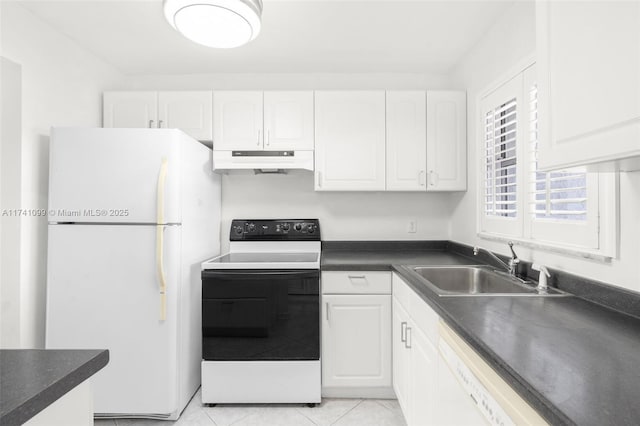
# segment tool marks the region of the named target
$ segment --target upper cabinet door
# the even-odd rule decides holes
[[[103,127],[108,128],[156,128],[158,123],[158,101],[157,92],[153,91],[133,91],[129,92],[105,92],[103,95]]]
[[[591,2],[553,1],[536,1],[538,88],[539,167],[549,169],[556,169],[594,163],[593,170],[640,169],[640,3],[636,1],[612,1]]]
[[[462,91],[427,91],[427,191],[466,191],[466,93]]]
[[[213,95],[213,114],[214,118],[213,123],[214,133],[213,150],[262,150],[264,137],[263,130],[263,91],[216,91]]]
[[[315,96],[315,166],[316,172],[315,189],[319,191],[329,190],[340,191],[383,191],[385,187],[385,91],[316,91]]]
[[[427,138],[426,96],[425,91],[386,91],[386,190],[397,191],[426,191]]]
[[[212,91],[172,91],[170,92],[159,92],[158,97],[158,128],[176,128],[183,131],[195,139],[205,141],[212,141]]]
[[[314,150],[314,99],[312,91],[266,91],[264,95],[264,150]]]

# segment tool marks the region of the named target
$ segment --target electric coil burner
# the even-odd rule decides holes
[[[290,220],[233,220],[230,227],[230,252],[202,263],[202,401],[207,404],[226,403],[319,403],[321,398],[320,343],[320,291],[319,286],[321,243],[318,219]]]

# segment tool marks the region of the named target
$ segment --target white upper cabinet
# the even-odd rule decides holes
[[[640,1],[586,1],[536,1],[538,87],[539,167],[547,169],[556,169],[591,164],[593,170],[640,170]]]
[[[265,133],[264,150],[314,150],[314,97],[312,91],[269,91],[264,93],[264,129]]]
[[[425,91],[386,91],[386,191],[426,191],[427,151],[427,120]]]
[[[467,187],[466,146],[466,93],[462,91],[427,91],[427,114],[427,191],[465,191]]]
[[[336,191],[385,191],[385,91],[317,91],[315,95],[315,189],[319,191],[331,190]]]
[[[212,140],[212,91],[169,91],[165,92],[145,91],[123,91],[121,92],[105,92],[103,96],[103,127],[122,128],[178,128],[197,140],[208,141]]]
[[[103,127],[108,128],[156,128],[158,121],[158,96],[156,91],[127,91],[125,92],[105,92],[103,95]]]
[[[292,150],[314,150],[313,115],[313,91],[214,91],[214,150],[269,150],[273,151]]]
[[[178,128],[197,140],[212,140],[212,91],[174,91],[170,92],[158,92],[158,128]]]
[[[214,141],[213,146],[214,150],[262,150],[264,138],[263,127],[263,91],[216,91],[213,96],[214,130]]]

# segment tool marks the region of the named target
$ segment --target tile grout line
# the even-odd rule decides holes
[[[364,402],[364,399],[360,399],[360,401],[350,409],[348,410],[341,416],[333,422],[332,421],[331,426],[335,425],[338,422],[343,418],[357,407]]]
[[[312,418],[308,417],[304,412],[297,407],[295,409],[297,413],[301,414],[303,416],[313,423],[314,425],[319,426],[319,424],[315,422]],[[319,405],[322,403],[318,404]]]
[[[213,422],[214,426],[218,426],[218,424],[209,414],[204,408],[204,405],[201,405],[200,408],[203,413]]]

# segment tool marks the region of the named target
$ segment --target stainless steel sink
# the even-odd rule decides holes
[[[535,287],[535,283],[522,282],[518,279],[484,266],[445,266],[441,267],[431,266],[415,266],[410,269],[424,280],[425,284],[440,296],[479,296],[483,295],[490,296],[502,295],[517,296],[564,296],[568,294],[550,287],[547,292],[539,292]]]

